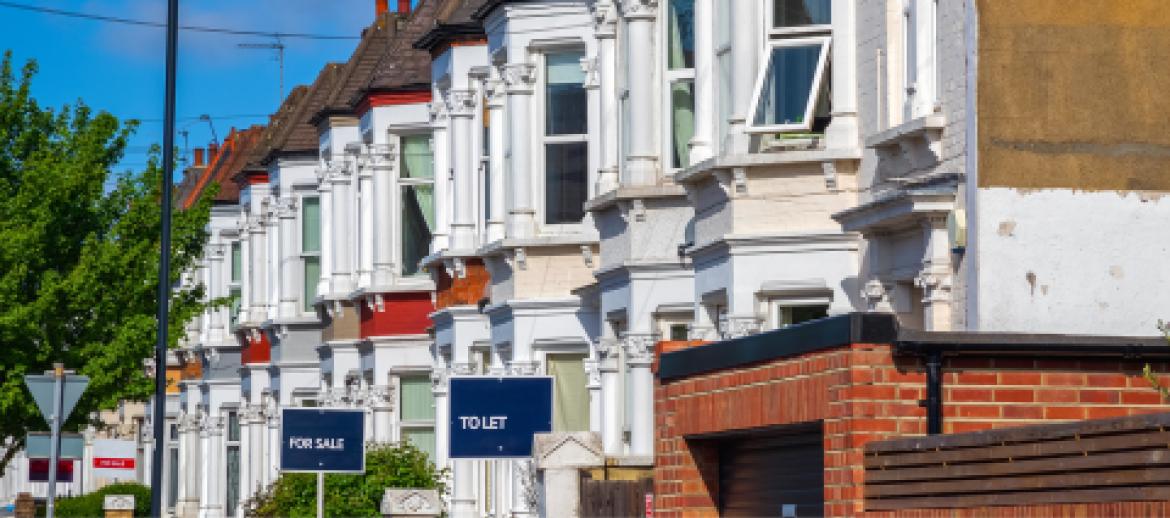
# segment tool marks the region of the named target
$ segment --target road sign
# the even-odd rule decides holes
[[[137,446],[133,440],[99,439],[94,441],[92,465],[94,476],[122,480],[133,480],[137,476],[136,469]]]
[[[531,455],[534,434],[550,432],[552,428],[552,412],[553,378],[546,376],[499,377],[474,376],[462,376],[449,378],[449,457],[454,458],[504,458],[527,457]]]
[[[43,375],[25,375],[25,381],[27,386],[46,421],[50,421],[53,414],[54,405],[53,401],[55,378],[51,373]],[[63,385],[61,416],[63,421],[69,416],[88,384],[89,378],[85,376],[70,374],[65,377]]]
[[[25,449],[27,458],[49,458],[51,454],[51,434],[47,432],[29,432],[26,437]],[[84,455],[84,439],[80,433],[61,433],[59,459],[82,459]]]
[[[281,422],[281,452],[280,456],[281,470],[288,472],[339,473],[364,473],[364,428],[365,414],[363,410],[319,408],[283,408]]]
[[[38,458],[30,457],[28,460],[28,474],[29,482],[48,482],[50,478],[50,460],[47,458]],[[70,459],[59,459],[57,463],[56,480],[59,483],[68,483],[73,482],[73,474],[74,460]]]

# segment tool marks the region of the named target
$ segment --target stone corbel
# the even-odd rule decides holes
[[[867,302],[867,310],[873,312],[894,312],[890,303],[889,292],[886,284],[877,279],[871,279],[865,283],[861,292],[861,296]]]
[[[512,258],[516,269],[523,270],[527,270],[527,258],[525,249],[522,247],[518,247],[513,250]]]
[[[333,313],[330,315],[334,318],[340,319],[343,318],[344,313],[342,308],[342,304],[340,300],[336,300],[332,302],[333,308]]]
[[[275,327],[277,339],[283,340],[288,337],[289,331],[288,325],[282,324]]]
[[[621,0],[622,16],[627,19],[647,19],[652,20],[656,18],[658,9],[659,0]]]
[[[594,56],[592,57],[585,57],[580,60],[582,69],[585,74],[584,88],[588,89],[595,89],[600,87],[598,64],[598,58]]]
[[[428,110],[430,122],[434,126],[441,126],[445,125],[448,115],[447,106],[445,102],[439,101],[433,101],[428,104]]]
[[[260,342],[261,338],[261,331],[257,328],[250,328],[248,331],[248,340],[252,343],[256,343]]]
[[[602,0],[594,3],[591,10],[594,26],[595,36],[599,38],[611,38],[615,36],[616,32],[616,11],[612,2],[607,0]]]
[[[452,259],[451,264],[454,271],[453,277],[461,279],[466,278],[467,273],[466,270],[466,262],[464,258],[460,257],[456,257]]]
[[[822,167],[826,188],[831,191],[834,191],[838,189],[838,173],[836,165],[833,161],[822,162]]]
[[[591,245],[581,245],[580,247],[584,263],[588,267],[592,268],[594,265],[594,256]]]
[[[536,80],[537,69],[534,64],[528,63],[506,63],[498,67],[499,73],[509,91],[521,93],[531,92]]]
[[[634,222],[646,222],[646,208],[643,199],[632,199],[631,204],[630,213]]]
[[[478,96],[475,90],[467,89],[450,89],[445,92],[444,99],[447,105],[447,109],[451,117],[472,117],[475,115]]]

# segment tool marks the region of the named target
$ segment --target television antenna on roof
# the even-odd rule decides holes
[[[279,64],[279,92],[278,103],[282,102],[284,98],[284,51],[286,47],[277,36],[276,42],[270,43],[240,43],[236,45],[240,48],[245,49],[272,50],[276,51],[276,57]]]

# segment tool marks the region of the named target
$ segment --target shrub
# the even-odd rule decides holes
[[[149,487],[136,483],[122,482],[108,485],[91,493],[74,497],[60,498],[55,501],[55,515],[60,518],[92,518],[104,516],[104,496],[109,495],[133,495],[135,499],[134,517],[150,517],[151,491]],[[44,507],[38,507],[38,516],[44,516]]]
[[[443,493],[445,489],[446,470],[438,470],[423,451],[406,442],[394,444],[367,444],[365,474],[328,474],[325,478],[325,510],[327,516],[362,517],[381,517],[380,505],[385,488],[434,488]],[[316,475],[305,473],[282,474],[272,486],[254,496],[248,504],[247,515],[256,517],[295,518],[316,516]]]

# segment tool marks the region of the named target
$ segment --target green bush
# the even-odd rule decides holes
[[[98,518],[104,516],[103,504],[105,495],[133,495],[135,499],[134,517],[150,517],[151,493],[150,488],[141,484],[125,482],[111,484],[91,493],[74,497],[60,498],[55,501],[55,515],[60,518]],[[44,507],[38,507],[38,516],[44,516]]]
[[[369,444],[366,451],[365,474],[328,474],[325,478],[325,512],[326,516],[351,517],[381,517],[380,505],[385,488],[434,488],[443,493],[445,489],[446,470],[438,470],[424,452],[405,441],[397,444]],[[316,474],[290,473],[281,475],[270,488],[255,495],[248,504],[247,515],[257,517],[289,518],[316,517]]]

